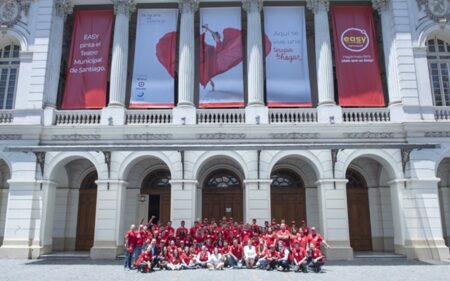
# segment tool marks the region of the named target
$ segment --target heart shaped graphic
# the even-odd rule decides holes
[[[159,61],[165,68],[173,79],[175,75],[176,55],[176,44],[177,32],[170,32],[161,37],[156,46],[156,55]]]

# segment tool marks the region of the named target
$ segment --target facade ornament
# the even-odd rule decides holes
[[[11,27],[21,20],[21,15],[23,11],[25,15],[28,15],[29,8],[31,4],[32,0],[3,0],[0,4],[0,26],[3,28]]]
[[[194,13],[198,10],[199,6],[199,0],[179,0],[179,7],[180,13]]]
[[[114,12],[116,15],[121,14],[125,15],[129,18],[130,14],[134,13],[136,9],[136,5],[134,0],[112,0],[114,7]]]
[[[329,9],[329,0],[307,0],[307,8],[311,10],[312,10],[313,13],[315,13],[321,10],[321,9],[325,9],[328,13]]]
[[[261,12],[261,11],[263,7],[263,0],[242,0],[243,3],[242,6],[244,10],[250,13],[251,12]]]
[[[434,21],[442,25],[442,26],[446,24],[450,19],[450,1],[448,0],[417,0],[417,3],[419,7],[419,9],[423,9],[429,18]]]
[[[56,0],[55,3],[55,10],[57,15],[64,18],[68,15],[73,13],[73,8],[74,6],[71,0]]]
[[[372,0],[372,5],[373,9],[377,10],[378,14],[382,15],[381,14],[386,7],[388,6],[389,0]]]

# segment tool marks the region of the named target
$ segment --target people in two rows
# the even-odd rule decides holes
[[[302,221],[301,227],[297,227],[294,220],[289,227],[282,219],[279,224],[273,219],[270,225],[266,220],[264,226],[259,226],[254,218],[251,224],[240,224],[226,217],[217,222],[213,218],[210,223],[206,217],[202,222],[198,219],[190,229],[186,228],[184,220],[175,231],[170,221],[164,226],[154,222],[156,217],[152,217],[147,225],[131,226],[125,237],[125,250],[124,267],[130,269],[134,268],[141,272],[152,272],[155,268],[171,270],[206,268],[213,270],[221,270],[226,267],[237,268],[257,268],[270,270],[306,272],[310,270],[320,272],[325,260],[320,247],[330,247],[322,236],[316,232],[315,227],[310,228]]]

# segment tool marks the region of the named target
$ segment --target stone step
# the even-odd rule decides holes
[[[55,260],[58,259],[89,259],[90,255],[89,251],[66,251],[64,252],[54,252],[40,256],[39,259]]]
[[[406,257],[405,256],[389,252],[354,252],[354,259],[406,259]]]

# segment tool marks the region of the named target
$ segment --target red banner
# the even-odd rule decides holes
[[[380,74],[380,68],[378,60],[377,45],[372,14],[373,10],[371,6],[332,6],[331,10],[333,24],[337,82],[338,84],[339,102],[340,106],[349,107],[355,106],[362,107],[385,106],[384,98]]]
[[[101,108],[106,105],[107,80],[112,33],[114,15],[112,10],[77,10],[74,16],[74,25],[71,49],[68,63],[68,67],[62,106],[63,109],[86,109]]]

